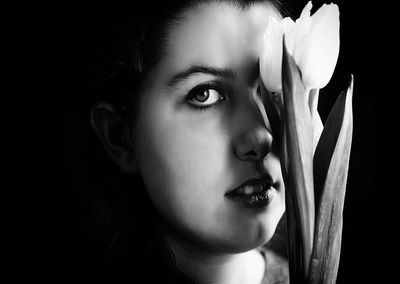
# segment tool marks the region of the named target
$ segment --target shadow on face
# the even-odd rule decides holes
[[[255,4],[245,9],[226,3],[211,4],[201,4],[184,12],[181,19],[173,24],[168,31],[165,56],[149,75],[144,86],[136,124],[137,128],[134,144],[136,161],[151,199],[166,221],[189,240],[198,245],[219,251],[232,252],[246,251],[261,245],[271,238],[284,211],[284,190],[278,157],[272,146],[274,142],[266,115],[257,90],[258,68],[258,57],[263,46],[263,31],[270,16],[278,17],[278,13],[271,4]],[[245,202],[229,199],[227,195],[252,179],[258,180],[266,179],[274,185],[272,202],[261,208],[248,207]]]

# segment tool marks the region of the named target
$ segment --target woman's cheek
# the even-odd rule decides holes
[[[139,143],[141,162],[139,166],[151,198],[158,208],[166,213],[177,216],[181,215],[189,217],[207,211],[213,211],[214,204],[210,200],[222,200],[224,196],[224,186],[222,177],[226,176],[226,151],[228,143],[220,125],[221,120],[209,113],[192,110],[188,107],[179,111],[170,111],[164,103],[164,108],[160,107],[157,111],[153,110],[146,112],[155,114],[141,119],[140,131],[141,135]]]

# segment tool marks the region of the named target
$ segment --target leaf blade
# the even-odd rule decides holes
[[[282,146],[283,169],[286,188],[285,192],[288,217],[288,225],[289,235],[294,234],[289,239],[289,255],[293,260],[289,259],[290,263],[291,282],[300,283],[304,282],[307,277],[312,250],[314,233],[315,213],[314,197],[313,164],[313,132],[311,116],[308,105],[308,95],[301,79],[301,73],[292,57],[288,53],[284,42],[283,46],[282,73],[282,81],[284,105],[283,113]]]
[[[315,153],[314,162],[314,168],[319,170],[314,172],[316,195],[319,199],[318,211],[316,221],[314,241],[314,246],[309,274],[311,283],[335,283],[339,264],[343,222],[343,209],[347,180],[353,129],[352,97],[353,87],[353,77],[351,77],[350,85],[347,91],[340,94],[327,120]]]

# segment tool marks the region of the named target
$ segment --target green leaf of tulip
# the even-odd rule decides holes
[[[290,272],[292,279],[307,278],[313,243],[315,215],[313,169],[313,156],[314,152],[313,141],[313,125],[308,103],[308,94],[303,84],[300,71],[293,58],[287,51],[284,42],[283,47],[282,78],[284,106],[282,119],[283,119],[283,130],[281,152],[281,160],[284,166],[283,172],[286,188],[285,192],[286,196],[286,206],[288,227]]]
[[[337,62],[339,50],[339,10],[336,4],[324,5],[311,16],[312,5],[310,1],[304,8],[299,18],[294,22],[289,18],[280,19],[270,18],[264,37],[265,48],[260,56],[260,85],[261,93],[274,136],[279,142],[281,165],[285,186],[286,217],[290,278],[290,283],[335,283],[339,264],[342,229],[342,218],[352,137],[352,109],[351,104],[353,81],[347,91],[340,95],[324,126],[317,111],[319,92],[330,80]]]
[[[276,141],[280,141],[280,133],[281,123],[279,115],[277,111],[277,109],[273,101],[272,102],[272,97],[270,93],[265,87],[261,78],[260,76],[259,78],[260,96],[262,98],[268,118],[270,123],[273,136]]]
[[[335,283],[339,264],[343,221],[342,222],[343,209],[349,163],[352,138],[353,125],[352,121],[353,119],[352,108],[353,76],[348,89],[339,96],[327,120],[316,150],[314,160],[314,187],[319,206],[316,221],[314,243],[309,275],[310,283]]]

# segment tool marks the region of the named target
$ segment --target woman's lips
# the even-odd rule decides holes
[[[235,202],[237,202],[249,208],[263,208],[269,205],[272,201],[276,193],[276,186],[268,176],[266,176],[260,179],[251,179],[247,181],[237,188],[227,193],[226,197]]]

